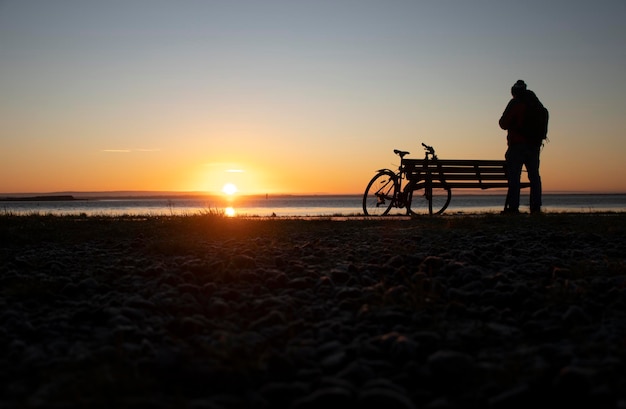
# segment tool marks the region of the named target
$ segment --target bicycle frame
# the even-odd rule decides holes
[[[422,143],[425,150],[424,163],[424,177],[408,181],[403,190],[404,193],[413,192],[422,188],[416,186],[419,182],[424,181],[424,196],[429,203],[429,214],[433,214],[432,194],[433,190],[432,185],[432,180],[433,178],[431,168],[428,166],[429,162],[438,160],[437,156],[433,147]],[[405,161],[402,157],[400,166],[403,178],[408,179],[406,175],[412,171],[407,171],[407,165],[405,165]],[[417,174],[420,175],[421,171],[418,170]]]
[[[413,202],[413,191],[424,189],[423,197],[428,203],[428,213],[432,215],[443,212],[450,200],[450,190],[444,187],[445,196],[437,195],[438,198],[447,196],[447,200],[441,205],[441,209],[433,207],[434,194],[432,184],[433,175],[429,162],[437,160],[434,148],[422,143],[425,150],[424,167],[424,175],[420,177],[421,172],[413,167],[412,162],[409,166],[404,157],[410,153],[406,151],[394,150],[395,154],[401,157],[401,161],[397,171],[389,169],[379,169],[368,185],[363,198],[363,210],[366,215],[387,215],[392,208],[406,208],[408,216],[419,214],[412,208]],[[418,176],[409,179],[409,174]]]

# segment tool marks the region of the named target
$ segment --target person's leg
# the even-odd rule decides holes
[[[530,184],[530,208],[531,212],[540,212],[542,204],[542,185],[539,171],[540,161],[540,148],[528,147],[525,160],[525,166],[528,173],[528,177]]]
[[[518,145],[510,145],[505,155],[508,184],[507,203],[507,209],[510,211],[516,211],[519,209],[520,195],[520,180],[524,159],[523,152]]]

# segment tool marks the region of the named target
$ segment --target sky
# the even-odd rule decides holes
[[[514,82],[523,78],[550,111],[549,142],[540,155],[544,191],[626,192],[626,76],[626,0],[577,1],[329,0],[104,0],[0,0],[0,193],[126,191],[166,191],[219,193],[229,182],[241,193],[341,194],[362,193],[377,169],[398,167],[394,149],[408,150],[415,159],[423,157],[422,142],[434,146],[440,159],[504,159],[506,133],[497,126]]]

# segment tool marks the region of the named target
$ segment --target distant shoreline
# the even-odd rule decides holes
[[[84,200],[82,199],[78,199],[71,195],[40,195],[36,196],[14,197],[0,197],[0,202],[9,201],[9,202],[24,201],[69,201]]]
[[[110,199],[181,199],[229,197],[219,193],[150,191],[107,191],[103,192],[74,192],[42,193],[0,193],[0,202],[31,201],[76,201]],[[235,198],[264,198],[269,199],[325,197],[344,197],[349,196],[360,197],[363,193],[309,193],[305,194],[295,193],[241,194],[231,196]],[[544,192],[544,196],[570,195],[575,196],[611,196],[616,195],[621,196],[626,195],[626,192],[584,192],[551,191]],[[473,196],[500,196],[507,193],[503,189],[492,189],[488,192],[484,191],[455,191],[454,195]]]

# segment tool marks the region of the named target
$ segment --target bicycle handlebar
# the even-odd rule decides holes
[[[434,148],[431,146],[427,145],[424,143],[421,144],[428,153],[429,154],[434,156],[435,154]]]

